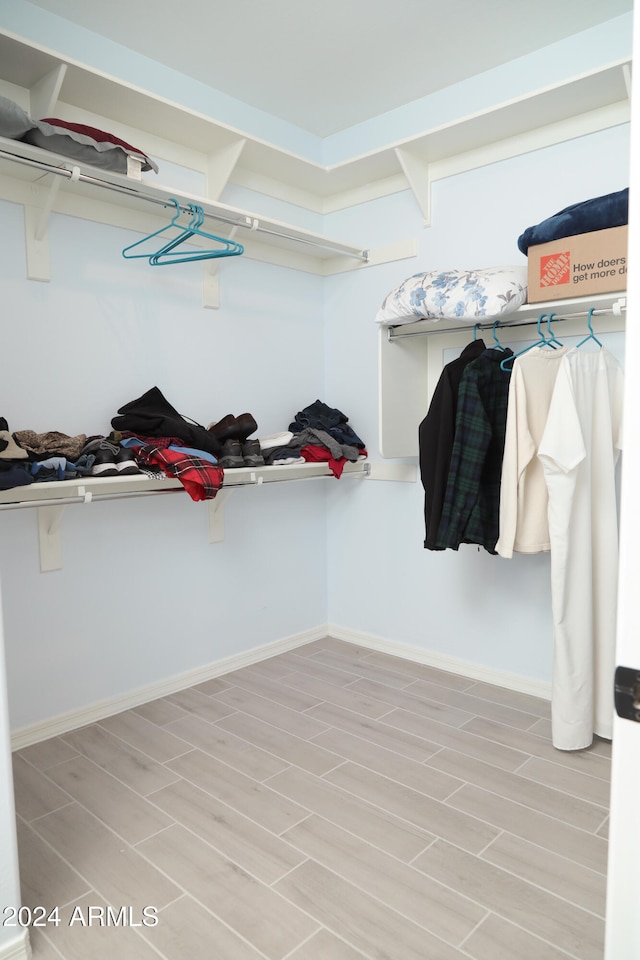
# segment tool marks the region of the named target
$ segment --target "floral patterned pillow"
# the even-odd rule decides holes
[[[422,272],[409,277],[387,295],[376,315],[376,322],[385,325],[397,325],[423,319],[435,321],[443,319],[475,322],[492,319],[512,312],[527,301],[527,264],[520,266],[505,266],[473,270],[455,270]]]

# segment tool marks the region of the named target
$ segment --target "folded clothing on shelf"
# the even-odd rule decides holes
[[[625,189],[570,205],[537,224],[526,228],[518,239],[518,248],[523,254],[527,254],[529,247],[568,237],[624,225],[628,223],[629,190]]]

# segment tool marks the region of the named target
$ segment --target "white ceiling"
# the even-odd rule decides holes
[[[320,136],[326,136],[632,10],[634,0],[181,0],[29,0],[33,4]]]

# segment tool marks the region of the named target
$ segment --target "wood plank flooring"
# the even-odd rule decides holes
[[[603,960],[610,745],[601,740],[582,753],[560,753],[550,745],[548,702],[327,638],[13,754],[23,904],[59,909],[60,924],[47,923],[30,931],[35,960],[367,960]]]

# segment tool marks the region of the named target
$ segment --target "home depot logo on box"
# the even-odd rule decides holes
[[[626,225],[558,239],[528,248],[528,303],[584,296],[594,293],[623,292],[626,284],[628,227]]]
[[[569,284],[571,280],[571,257],[569,251],[564,251],[560,253],[554,253],[540,258],[540,286],[543,287],[555,286],[563,284]]]

